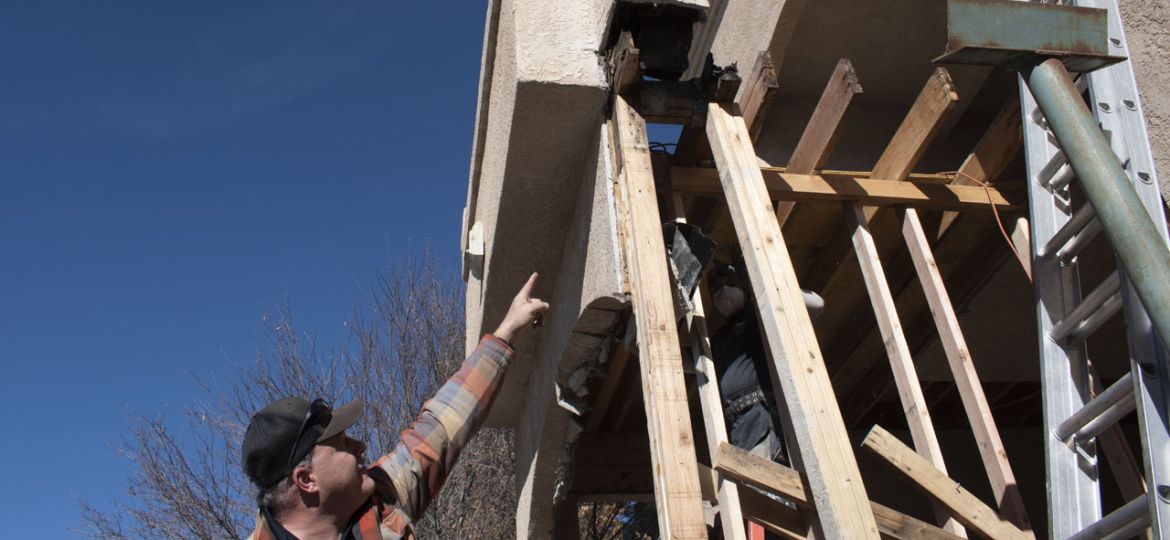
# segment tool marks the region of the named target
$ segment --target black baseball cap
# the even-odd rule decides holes
[[[242,465],[245,473],[253,483],[262,488],[266,488],[276,484],[290,473],[293,467],[307,456],[315,444],[338,434],[352,426],[363,412],[363,402],[359,399],[333,410],[325,401],[319,399],[311,402],[299,397],[288,397],[273,402],[252,416],[244,438],[242,450]]]

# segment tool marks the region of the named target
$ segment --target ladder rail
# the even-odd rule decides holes
[[[1090,400],[1090,380],[1085,344],[1081,340],[1064,345],[1048,338],[1053,328],[1081,303],[1080,279],[1075,261],[1064,263],[1056,257],[1040,255],[1050,239],[1072,219],[1072,208],[1066,190],[1050,191],[1047,187],[1050,177],[1059,168],[1047,166],[1060,152],[1050,139],[1042,118],[1033,113],[1038,107],[1021,76],[1019,83],[1024,135],[1024,145],[1032,231],[1033,271],[1035,290],[1044,426],[1056,426],[1085,406]],[[1083,445],[1080,452],[1072,452],[1058,437],[1045,437],[1045,444],[1049,534],[1051,538],[1067,538],[1101,519],[1095,444],[1090,441]]]
[[[1170,485],[1170,437],[1167,414],[1170,409],[1170,377],[1167,372],[1167,354],[1124,269],[1119,269],[1122,284],[1125,317],[1127,326],[1137,413],[1147,485],[1152,493],[1146,499],[1152,537],[1160,538],[1170,533],[1170,501],[1167,496]],[[1131,61],[1127,60],[1088,75],[1090,99],[1103,130],[1112,134],[1110,141],[1136,190],[1142,204],[1166,243],[1167,224],[1140,100]],[[1111,52],[1128,57],[1129,52],[1117,0],[1080,0],[1077,5],[1107,9]]]
[[[1167,375],[1166,351],[1120,261],[1116,275],[1086,299],[1081,297],[1076,258],[1101,227],[1087,202],[1074,217],[1067,187],[1075,177],[1051,135],[1022,76],[1020,86],[1033,232],[1033,247],[1045,424],[1051,432],[1046,444],[1049,490],[1049,518],[1051,538],[1096,538],[1130,534],[1149,526],[1154,538],[1170,532],[1170,437],[1167,427],[1167,412],[1170,408],[1170,379]],[[1162,242],[1166,242],[1166,222],[1131,62],[1127,60],[1085,76],[1091,107]],[[1102,520],[1098,486],[1095,436],[1132,407],[1136,409],[1142,441],[1142,458],[1150,494],[1133,500]],[[1120,309],[1124,311],[1132,374],[1111,390],[1109,398],[1090,405],[1084,340],[1102,321]],[[1108,10],[1110,53],[1129,56],[1116,0],[1078,0],[1071,4]],[[1086,305],[1100,306],[1107,295],[1110,309],[1087,314]]]

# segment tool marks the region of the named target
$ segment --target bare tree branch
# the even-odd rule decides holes
[[[132,538],[201,539],[241,538],[249,534],[255,519],[255,492],[240,470],[240,445],[251,414],[275,399],[286,396],[322,397],[337,404],[360,398],[366,401],[366,412],[350,434],[367,442],[371,457],[390,451],[423,404],[461,364],[463,357],[463,294],[461,281],[425,249],[392,265],[371,288],[367,306],[358,307],[348,325],[352,333],[348,342],[321,352],[314,338],[297,330],[289,307],[263,319],[269,326],[263,351],[251,362],[240,366],[226,389],[199,380],[203,393],[191,403],[181,428],[166,425],[160,416],[131,415],[129,435],[122,441],[118,452],[135,466],[129,480],[127,502],[115,502],[115,509],[106,513],[81,500],[81,524],[73,531],[85,537],[121,540]],[[514,538],[514,448],[510,431],[485,428],[469,444],[440,495],[416,529],[423,538]]]

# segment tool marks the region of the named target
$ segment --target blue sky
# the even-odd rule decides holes
[[[345,336],[342,324],[375,276],[392,259],[428,243],[449,264],[456,265],[472,137],[485,2],[114,2],[40,0],[0,3],[0,222],[0,402],[7,414],[0,457],[7,466],[5,503],[0,506],[0,537],[69,537],[67,527],[77,525],[77,498],[105,507],[124,494],[128,466],[112,449],[125,433],[128,412],[180,414],[198,390],[192,377],[230,376],[233,362],[247,361],[264,344],[262,316],[289,301],[300,326],[327,344]]]

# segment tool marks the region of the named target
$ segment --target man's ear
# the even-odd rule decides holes
[[[302,466],[298,466],[292,471],[291,475],[293,482],[299,491],[306,493],[316,493],[319,488],[315,475],[310,467]]]

